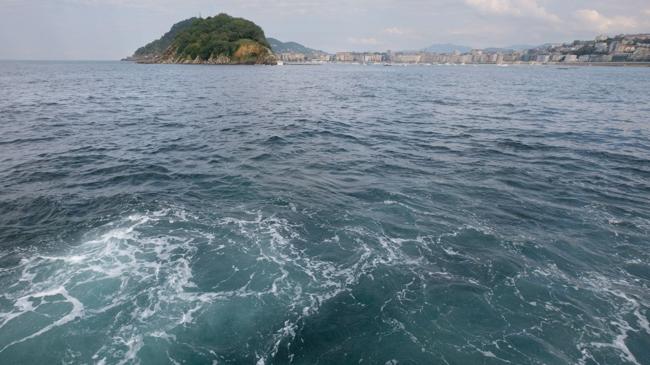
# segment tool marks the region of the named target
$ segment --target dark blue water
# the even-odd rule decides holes
[[[92,63],[4,63],[0,63],[0,364],[650,364],[650,70],[645,68],[465,67],[379,67],[345,66],[295,67],[221,67]]]

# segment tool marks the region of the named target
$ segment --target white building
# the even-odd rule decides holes
[[[575,55],[566,55],[564,58],[564,62],[570,62],[568,63],[576,62],[578,61],[578,57]]]

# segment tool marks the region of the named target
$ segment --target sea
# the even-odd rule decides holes
[[[578,364],[650,364],[650,69],[629,67],[486,66],[366,66],[360,65],[264,66],[141,65],[124,62],[1,62],[0,67],[0,364],[386,364]]]

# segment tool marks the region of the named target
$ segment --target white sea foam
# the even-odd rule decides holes
[[[298,242],[302,239],[295,226],[283,219],[272,217],[265,217],[259,212],[249,219],[224,218],[221,224],[234,226],[243,237],[254,246],[258,253],[258,261],[273,265],[276,272],[267,290],[258,294],[271,295],[287,301],[289,312],[283,326],[275,332],[272,347],[263,353],[258,353],[258,365],[272,360],[283,344],[289,348],[301,325],[311,316],[315,315],[328,300],[350,290],[368,268],[376,266],[379,262],[374,262],[372,251],[366,243],[360,241],[352,253],[357,258],[352,265],[338,265],[332,262],[319,260],[317,256],[310,255],[297,248],[293,241]],[[385,236],[381,244],[388,256],[377,260],[391,261],[396,260],[402,255],[390,254],[399,246],[397,242],[388,242]],[[339,246],[340,238],[336,235],[331,239],[327,239],[323,243],[333,243]],[[296,280],[296,273],[302,273],[308,280]]]
[[[430,349],[405,322],[391,316],[391,308],[419,306],[422,311],[425,304],[414,303],[430,282],[461,280],[486,290],[487,298],[492,290],[477,278],[457,276],[436,265],[428,265],[427,258],[412,255],[414,247],[432,256],[439,254],[442,260],[453,260],[449,256],[462,257],[478,265],[488,264],[474,259],[469,252],[445,241],[471,228],[464,227],[436,237],[401,238],[375,232],[360,226],[347,227],[319,243],[347,253],[352,259],[338,261],[323,258],[306,250],[315,246],[305,244],[301,227],[285,219],[255,211],[214,221],[215,232],[204,232],[190,228],[195,216],[170,210],[141,214],[134,214],[91,232],[83,242],[62,253],[26,255],[14,269],[19,275],[19,281],[3,295],[13,303],[13,310],[0,314],[0,329],[18,320],[26,313],[36,311],[43,303],[37,301],[54,295],[59,304],[67,303],[69,311],[29,334],[11,339],[0,351],[47,334],[54,328],[72,325],[79,321],[105,316],[116,316],[102,331],[112,340],[96,350],[92,360],[97,363],[137,363],[139,353],[151,337],[161,346],[182,342],[174,330],[192,328],[203,313],[221,303],[254,300],[279,304],[274,315],[282,319],[272,330],[266,347],[254,349],[259,364],[272,363],[282,347],[292,359],[291,347],[302,327],[332,299],[343,294],[349,295],[363,276],[373,279],[374,269],[391,267],[409,274],[411,278],[386,298],[380,310],[382,322],[394,332],[398,332],[425,351]],[[518,299],[536,308],[560,313],[563,303],[533,300],[519,290],[517,281],[532,275],[545,282],[552,281],[595,293],[619,304],[619,311],[611,323],[592,330],[602,341],[585,341],[579,348],[585,360],[599,349],[615,349],[626,362],[639,361],[625,344],[630,332],[650,331],[644,311],[648,306],[644,299],[618,288],[626,283],[616,283],[596,275],[575,278],[565,273],[554,264],[528,269],[504,280],[502,284],[512,286]],[[199,247],[217,257],[235,252],[250,260],[250,264],[228,261],[237,257],[225,257],[230,273],[209,289],[201,288],[199,278],[194,271]],[[499,351],[475,348],[487,357],[500,357]],[[100,286],[109,292],[96,296],[88,291]],[[227,290],[218,290],[231,282],[239,277],[238,286]],[[619,331],[615,334],[607,329],[613,327]]]
[[[28,312],[31,312],[37,309],[39,305],[35,307],[31,304],[32,299],[40,299],[44,302],[49,303],[69,303],[72,307],[68,313],[52,323],[29,335],[11,342],[0,349],[0,353],[10,347],[37,337],[57,327],[62,326],[74,320],[83,316],[84,308],[83,304],[77,299],[69,294],[63,286],[50,290],[30,294],[17,299],[15,305],[16,311],[8,315],[6,321],[5,319],[0,327],[1,330],[11,320],[20,316]],[[64,300],[61,301],[57,300],[50,301],[45,298],[57,296],[63,296]]]
[[[107,344],[94,355],[96,362],[134,363],[138,352],[142,348],[148,320],[154,319],[154,323],[163,323],[158,336],[181,324],[190,323],[202,304],[210,301],[215,295],[186,291],[194,286],[190,260],[196,251],[195,242],[198,238],[208,240],[214,238],[199,232],[177,232],[167,230],[165,235],[146,235],[142,233],[148,230],[155,230],[158,224],[167,225],[174,221],[185,220],[190,215],[176,210],[163,210],[155,212],[131,215],[88,234],[90,238],[66,252],[54,255],[35,254],[24,258],[21,263],[21,273],[14,290],[3,293],[6,299],[13,301],[13,309],[8,313],[0,313],[0,329],[21,318],[28,312],[34,312],[45,303],[67,303],[70,307],[69,311],[49,324],[37,329],[31,334],[12,340],[0,349],[0,353],[11,347],[46,334],[54,328],[68,325],[75,321],[102,315],[114,308],[130,306],[136,296],[146,297],[148,304],[132,307],[130,316],[136,321],[126,327],[113,322],[106,330],[114,335],[114,344],[128,349],[122,352]],[[118,286],[107,286],[111,291],[109,295],[100,297],[85,294],[89,288],[101,286],[113,280]]]
[[[642,308],[648,309],[648,304],[643,297],[630,294],[636,291],[630,283],[623,279],[614,280],[594,272],[588,272],[577,278],[570,277],[552,263],[545,268],[541,267],[534,270],[533,274],[564,283],[570,286],[576,291],[586,291],[596,298],[606,303],[613,310],[607,318],[592,317],[592,322],[586,335],[593,338],[598,338],[609,341],[593,340],[586,343],[582,342],[577,346],[582,355],[578,363],[585,364],[590,360],[595,361],[594,351],[600,349],[611,349],[618,352],[622,361],[633,364],[640,364],[638,359],[628,346],[627,341],[631,332],[644,332],[650,334],[647,317],[641,312]],[[544,307],[550,311],[559,311],[556,305],[548,303]],[[559,302],[555,304],[571,306],[571,303]],[[629,317],[636,319],[636,323],[630,323]]]
[[[93,361],[97,363],[138,363],[138,352],[144,347],[146,337],[159,338],[171,343],[178,340],[172,332],[179,326],[193,326],[198,316],[215,301],[226,301],[251,297],[258,298],[271,297],[286,304],[287,312],[280,315],[285,317],[284,324],[275,331],[271,348],[260,349],[260,362],[271,361],[284,342],[289,346],[301,325],[329,300],[350,289],[364,273],[382,262],[393,263],[407,257],[398,252],[402,240],[382,237],[379,246],[372,248],[362,241],[349,253],[358,258],[350,264],[341,265],[307,254],[294,243],[302,239],[296,226],[283,219],[264,215],[260,212],[249,212],[246,218],[224,218],[216,222],[216,226],[232,235],[214,246],[215,234],[181,228],[184,220],[198,219],[190,214],[171,209],[141,214],[132,214],[87,234],[87,239],[65,252],[32,255],[24,258],[19,269],[22,286],[7,294],[14,303],[12,312],[0,314],[0,328],[38,307],[30,298],[39,298],[58,293],[71,307],[69,313],[59,318],[51,324],[10,342],[1,351],[17,344],[42,336],[53,328],[97,317],[118,314],[102,330],[113,339],[94,352]],[[251,273],[247,282],[240,288],[227,291],[208,292],[199,290],[194,280],[193,264],[200,241],[216,253],[225,250],[238,250],[247,255],[256,255],[261,272],[269,272],[267,277]],[[109,292],[98,297],[87,290],[102,286]],[[339,236],[335,235],[326,242],[342,249]],[[241,269],[233,265],[232,272],[237,274]],[[257,288],[253,290],[249,287],[255,283]],[[377,248],[383,252],[377,257]]]

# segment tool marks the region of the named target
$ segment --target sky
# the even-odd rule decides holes
[[[0,0],[0,59],[97,60],[119,59],[132,54],[135,49],[161,36],[176,22],[194,16],[208,16],[223,12],[254,21],[264,29],[267,36],[286,41],[295,41],[310,47],[331,52],[355,50],[362,51],[415,50],[439,43],[450,43],[478,48],[565,42],[577,39],[592,39],[599,34],[650,33],[650,0],[370,0],[238,0]]]

